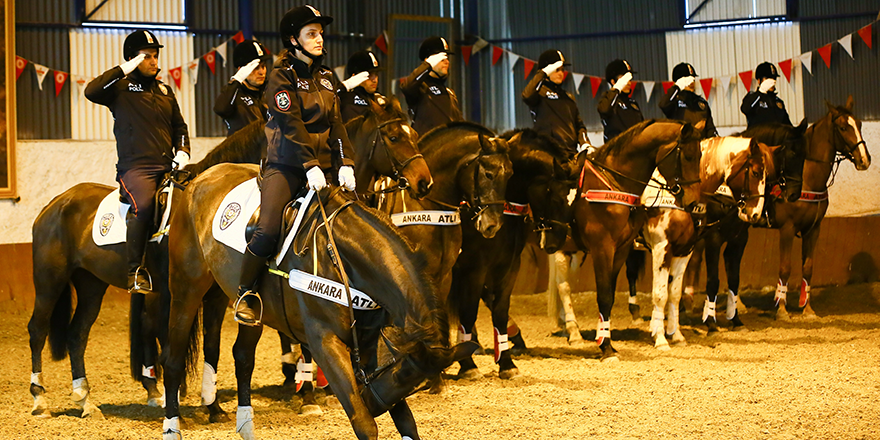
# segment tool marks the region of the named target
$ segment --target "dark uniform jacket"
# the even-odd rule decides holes
[[[453,91],[446,87],[446,78],[435,78],[429,75],[431,68],[427,61],[418,66],[409,76],[401,80],[401,88],[405,97],[413,122],[412,127],[421,135],[440,125],[455,121],[463,120],[458,101]]]
[[[638,104],[627,95],[622,93],[612,88],[604,94],[597,107],[600,116],[604,127],[604,138],[606,143],[611,139],[635,125],[645,120],[639,108]]]
[[[742,113],[746,115],[749,128],[764,124],[773,123],[780,123],[786,125],[792,125],[783,101],[778,96],[775,92],[761,93],[756,91],[748,93],[744,99],[741,108]]]
[[[523,101],[528,105],[533,119],[535,131],[554,139],[569,152],[571,156],[576,154],[578,146],[585,143],[589,143],[585,126],[581,118],[574,98],[560,86],[549,80],[544,72],[539,70],[525,88],[522,94]]]
[[[335,164],[354,166],[353,150],[341,119],[335,81],[332,70],[315,62],[310,67],[287,52],[278,62],[270,74],[264,99],[268,107],[269,118],[265,129],[268,143],[267,152],[267,162],[291,166],[306,171],[316,165],[327,171]]]
[[[141,165],[160,165],[170,168],[172,159],[177,151],[184,151],[190,153],[189,139],[187,125],[183,119],[176,99],[170,87],[153,78],[146,78],[136,70],[126,77],[121,68],[117,66],[107,71],[90,82],[86,87],[85,96],[92,102],[109,107],[114,117],[114,133],[117,143],[117,171],[121,172]]]
[[[688,90],[681,90],[676,86],[671,86],[659,103],[659,107],[667,118],[687,122],[695,126],[702,121],[706,121],[702,133],[702,138],[708,138],[718,136],[710,108],[706,100],[693,92]]]
[[[371,102],[375,102],[381,106],[385,104],[386,98],[379,93],[368,93],[361,85],[350,91],[346,91],[346,89],[343,85],[338,92],[341,105],[341,114],[343,122],[346,123],[355,118],[362,115],[367,115],[371,110]]]
[[[227,135],[231,135],[255,120],[261,120],[265,122],[267,118],[267,106],[263,99],[263,94],[266,84],[255,91],[236,80],[231,80],[221,91],[215,101],[214,112],[223,119],[227,127]]]

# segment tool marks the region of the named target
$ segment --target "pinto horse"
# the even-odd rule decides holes
[[[334,187],[319,194],[320,211],[310,214],[304,230],[272,272],[264,272],[259,282],[263,304],[262,322],[286,334],[309,349],[322,369],[347,415],[359,439],[378,439],[378,430],[374,418],[388,410],[402,436],[419,439],[414,419],[404,399],[430,375],[437,374],[474,346],[467,343],[451,349],[448,343],[448,324],[432,280],[425,272],[426,258],[411,247],[386,216],[357,202]],[[171,302],[168,348],[164,351],[166,400],[163,438],[180,439],[179,402],[177,392],[193,357],[188,342],[201,304],[225,304],[236,295],[242,255],[212,238],[212,220],[225,195],[239,184],[255,177],[258,171],[253,165],[218,165],[193,180],[181,197],[179,209],[172,216],[169,239]],[[256,346],[263,328],[240,325],[233,351],[238,391],[237,432],[247,440],[255,438],[250,389]],[[286,278],[305,275],[324,285],[344,284],[342,302],[351,305],[348,285],[368,294],[381,310],[356,310],[292,288]],[[392,364],[369,376],[355,362],[372,357],[381,336],[385,338],[395,359]],[[225,307],[206,307],[204,313]],[[382,330],[389,321],[394,324],[390,330]],[[358,358],[357,346],[364,348]]]
[[[529,233],[537,232],[543,249],[551,254],[565,243],[572,215],[568,196],[573,183],[569,178],[570,172],[561,165],[567,161],[567,153],[552,140],[530,129],[506,132],[502,137],[509,140],[510,146],[509,156],[513,166],[513,174],[507,184],[504,224],[494,237],[486,238],[480,234],[469,219],[462,220],[462,249],[453,271],[453,285],[449,299],[451,310],[458,312],[460,324],[459,341],[472,341],[481,296],[492,312],[495,360],[499,367],[499,378],[508,379],[519,375],[508,348],[508,335],[514,336],[508,325],[510,298],[520,266],[520,257]],[[459,378],[472,379],[482,377],[472,358],[468,357],[460,362]]]
[[[80,183],[57,196],[40,213],[33,225],[33,252],[35,299],[33,314],[28,325],[32,362],[30,393],[34,399],[33,416],[50,416],[45,385],[42,381],[42,352],[48,336],[53,360],[62,360],[69,352],[73,385],[72,399],[83,409],[82,417],[102,417],[101,411],[91,399],[84,361],[89,332],[99,313],[105,292],[110,284],[125,290],[127,269],[124,243],[98,247],[92,238],[91,229],[99,205],[106,196],[118,188],[95,183]],[[155,362],[158,355],[157,338],[162,341],[167,327],[167,240],[148,244],[145,263],[152,274],[156,295],[131,295],[130,336],[130,362],[132,378],[141,382],[148,393],[148,404],[155,407],[161,405],[161,395],[157,386],[158,367]],[[192,176],[215,164],[223,162],[257,163],[266,144],[261,123],[255,123],[244,128],[218,145],[201,161],[185,168]],[[76,295],[76,307],[71,318],[73,291]]]
[[[599,321],[596,338],[601,352],[601,361],[617,361],[618,357],[611,343],[610,318],[613,305],[617,276],[632,246],[633,240],[646,221],[645,209],[639,206],[639,196],[644,190],[656,167],[669,183],[662,185],[673,193],[681,206],[690,211],[699,200],[700,136],[691,124],[674,121],[647,120],[634,126],[610,141],[593,156],[584,159],[574,203],[573,238],[579,248],[592,253],[596,280]]]

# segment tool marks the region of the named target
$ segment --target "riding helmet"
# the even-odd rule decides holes
[[[691,64],[684,62],[677,64],[673,69],[672,74],[672,80],[676,81],[681,78],[690,76],[691,77],[696,77],[700,76],[696,74],[695,70]]]
[[[432,36],[423,41],[419,49],[419,58],[423,60],[434,54],[442,53],[453,54],[445,38],[437,36]]]
[[[255,59],[259,59],[265,61],[271,59],[271,55],[265,47],[257,41],[248,39],[243,41],[236,46],[233,53],[233,64],[236,69],[248,64],[250,62]]]
[[[615,79],[619,76],[629,72],[635,75],[637,72],[633,70],[631,66],[627,61],[620,59],[616,59],[607,65],[606,70],[606,79],[610,84],[610,81]]]
[[[324,16],[315,8],[309,5],[295,7],[287,11],[281,20],[279,28],[279,32],[283,45],[287,48],[291,49],[295,47],[290,41],[291,37],[298,37],[300,30],[305,26],[312,23],[319,23],[325,26],[333,22],[333,18],[329,16]]]
[[[542,69],[547,66],[562,60],[564,66],[567,65],[572,65],[566,61],[561,51],[554,49],[544,51],[540,56],[538,63],[538,68]]]
[[[366,71],[371,73],[380,70],[381,68],[377,58],[371,51],[358,51],[351,55],[346,65],[345,72],[346,77],[349,77],[355,74]]]
[[[137,56],[139,51],[143,49],[152,48],[160,49],[164,47],[152,32],[145,30],[139,30],[129,34],[124,40],[123,49],[123,55],[125,60],[128,61]]]
[[[756,67],[755,74],[756,78],[770,78],[775,79],[779,76],[775,65],[769,62],[763,62]]]

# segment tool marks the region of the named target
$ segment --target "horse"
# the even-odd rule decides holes
[[[83,409],[82,417],[103,417],[97,405],[92,401],[84,363],[84,355],[90,329],[97,317],[107,288],[112,285],[125,290],[127,269],[124,243],[97,247],[91,235],[92,224],[99,205],[106,196],[118,188],[95,183],[80,183],[57,196],[40,212],[33,225],[33,253],[35,300],[33,313],[28,325],[32,363],[30,392],[35,401],[31,415],[43,417],[50,416],[46,387],[42,380],[42,352],[48,336],[53,360],[62,360],[69,352],[73,385],[73,401]],[[141,382],[148,394],[148,405],[161,406],[161,395],[157,386],[157,378],[161,371],[155,361],[158,355],[157,338],[162,339],[167,327],[167,314],[159,311],[167,308],[167,240],[148,244],[145,262],[153,277],[156,295],[132,295],[130,322],[130,364],[132,378]],[[201,161],[187,166],[184,172],[195,175],[220,162],[258,163],[261,150],[266,146],[261,124],[251,124],[218,145]],[[73,291],[76,291],[76,307],[71,318]]]
[[[573,239],[581,250],[592,252],[596,281],[599,318],[596,339],[602,353],[601,358],[603,362],[619,360],[611,342],[610,315],[613,306],[616,279],[636,236],[646,221],[645,209],[639,206],[639,196],[644,190],[655,168],[659,168],[667,183],[661,186],[673,192],[678,203],[689,211],[699,202],[700,135],[689,123],[653,119],[641,122],[614,138],[591,157],[584,157],[579,161],[580,175],[576,197],[573,203],[574,217],[572,224]]]
[[[474,350],[473,344],[462,344],[452,349],[448,343],[448,325],[432,279],[425,272],[426,258],[411,246],[386,216],[352,199],[334,187],[318,194],[319,209],[307,214],[306,227],[275,267],[261,275],[262,322],[309,347],[346,412],[358,439],[378,439],[378,430],[374,418],[388,410],[400,434],[419,439],[411,411],[404,400],[430,375],[437,374],[462,355]],[[255,166],[221,164],[194,179],[180,198],[180,207],[172,216],[169,237],[171,304],[168,348],[163,351],[166,400],[163,439],[181,438],[178,391],[186,370],[192,368],[192,348],[188,344],[201,304],[225,304],[236,295],[241,255],[212,238],[212,220],[225,195],[239,184],[255,177],[258,171]],[[240,325],[233,350],[238,390],[236,429],[246,440],[255,438],[250,393],[256,346],[263,328]],[[362,370],[360,360],[372,357],[381,336],[389,345],[394,362],[369,376]],[[294,291],[290,283],[303,276],[312,281]],[[382,306],[379,310],[352,310],[360,304]],[[368,293],[369,297],[355,296],[355,288]],[[349,307],[327,300],[334,297]],[[390,330],[382,330],[389,320],[393,325]],[[354,359],[358,372],[351,366]],[[355,304],[351,298],[362,299]]]
[[[492,312],[495,362],[499,365],[499,378],[509,379],[519,375],[508,348],[508,337],[513,338],[519,331],[508,322],[510,298],[520,266],[520,257],[529,233],[537,232],[542,249],[551,254],[565,243],[572,214],[568,196],[573,185],[570,174],[562,165],[567,162],[567,153],[552,140],[530,129],[506,132],[501,137],[510,141],[509,156],[513,166],[513,173],[507,185],[504,224],[492,239],[483,237],[468,218],[462,221],[462,249],[453,270],[453,286],[449,297],[450,310],[457,311],[460,323],[459,341],[473,340],[473,330],[481,297]],[[460,361],[459,379],[476,379],[483,376],[470,356]]]

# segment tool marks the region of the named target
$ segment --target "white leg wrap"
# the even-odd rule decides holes
[[[32,384],[43,387],[42,378],[42,374],[43,373],[40,372],[36,373],[32,373],[31,376],[31,384]]]
[[[778,281],[777,288],[775,294],[775,303],[778,308],[780,303],[786,303],[787,289],[787,285],[780,280]]]
[[[668,309],[666,331],[666,335],[674,335],[678,331],[679,315],[679,311],[677,305],[670,301],[668,304]]]
[[[629,296],[628,299],[628,304],[631,304],[636,305],[637,303],[637,296]]]
[[[508,340],[508,336],[505,332],[504,334],[500,333],[498,329],[494,327],[494,337],[495,341],[494,347],[495,351],[494,355],[496,364],[500,360],[501,354],[504,351],[508,350],[509,346]]]
[[[45,393],[40,393],[42,394],[33,395],[34,403],[32,410],[32,415],[44,417],[49,417],[50,415],[48,411],[49,407],[47,398],[45,397]],[[41,373],[31,373],[31,384],[36,386],[43,387]]]
[[[574,312],[572,311],[570,312],[566,312],[565,315],[565,321],[568,322],[576,322],[576,317]]]
[[[728,290],[727,302],[726,311],[726,319],[730,320],[734,319],[737,310],[738,296],[730,290]]]
[[[411,437],[407,436],[402,436],[401,440],[414,440]]]
[[[707,297],[705,302],[702,317],[702,321],[707,323],[707,320],[710,316],[714,322],[716,317],[715,310],[715,302],[710,302]]]
[[[296,364],[297,360],[292,351],[282,354],[280,360],[281,358],[281,363],[286,364]]]
[[[309,382],[313,381],[313,366],[312,362],[306,363],[301,357],[297,364],[297,371],[295,376],[295,380],[298,381]]]
[[[209,363],[205,362],[203,370],[203,376],[201,392],[202,405],[207,406],[213,404],[216,398],[216,390],[217,374],[214,368]]]
[[[171,417],[173,418],[162,420],[162,440],[182,440],[184,435],[180,433],[180,417]]]
[[[245,440],[250,440],[255,439],[255,435],[253,419],[253,408],[250,406],[240,406],[237,408],[236,421],[236,432]]]
[[[73,391],[71,396],[75,403],[81,407],[85,405],[89,395],[90,389],[87,379],[84,377],[72,381]]]
[[[156,379],[155,368],[154,366],[148,366],[142,365],[142,376],[147,378]]]
[[[693,296],[694,292],[694,290],[693,286],[687,286],[684,288],[684,292],[686,295]]]
[[[650,324],[650,329],[652,337],[656,336],[658,332],[662,331],[664,323],[665,316],[663,310],[658,307],[659,306],[654,306],[652,313],[652,318]]]
[[[799,300],[799,307],[803,308],[806,306],[810,298],[811,287],[808,282],[804,279],[802,279],[801,290]]]
[[[602,321],[600,320],[597,326],[597,333],[596,340],[601,342],[603,338],[610,338],[610,320]]]
[[[460,325],[458,331],[458,342],[461,343],[471,341],[473,335],[469,333],[468,334],[463,326],[464,325]]]

